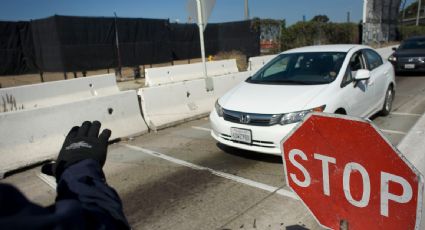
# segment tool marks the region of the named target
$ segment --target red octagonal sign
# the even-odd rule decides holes
[[[348,229],[352,230],[377,229],[419,229],[420,222],[423,181],[421,174],[389,143],[373,125],[366,121],[359,119],[333,115],[319,114],[311,114],[282,141],[282,148],[286,179],[289,186],[301,199],[322,226],[333,229],[340,229],[341,223],[348,223]]]

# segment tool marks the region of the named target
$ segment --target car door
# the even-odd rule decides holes
[[[374,51],[370,49],[363,49],[363,53],[369,69],[370,73],[369,85],[374,88],[374,95],[371,99],[373,102],[372,107],[377,108],[382,106],[382,101],[385,95],[386,90],[387,86],[386,82],[389,75],[389,69],[383,65],[383,61],[380,55]]]
[[[371,102],[370,100],[374,93],[372,88],[368,80],[355,81],[354,77],[359,69],[367,69],[367,65],[362,51],[357,51],[350,57],[350,61],[348,65],[341,83],[341,92],[347,108],[346,108],[348,115],[363,117],[367,116],[370,112]]]

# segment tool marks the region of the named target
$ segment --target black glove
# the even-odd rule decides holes
[[[111,130],[105,129],[99,136],[99,132],[101,124],[98,120],[92,123],[86,120],[80,127],[76,126],[72,128],[66,137],[63,145],[60,151],[56,162],[47,163],[43,165],[41,171],[45,174],[55,176],[58,181],[65,169],[78,162],[87,159],[92,159],[98,162],[102,168],[106,159],[108,140],[111,135]]]

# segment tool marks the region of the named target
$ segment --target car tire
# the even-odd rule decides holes
[[[392,107],[392,105],[394,97],[394,91],[392,86],[390,85],[387,90],[385,94],[385,98],[383,106],[381,112],[380,110],[380,115],[385,116],[389,115],[391,111]]]

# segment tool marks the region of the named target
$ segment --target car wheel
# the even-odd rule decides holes
[[[385,97],[384,104],[382,109],[380,113],[382,116],[386,116],[390,114],[392,107],[392,105],[394,97],[394,91],[392,86],[389,86],[386,92]]]

